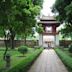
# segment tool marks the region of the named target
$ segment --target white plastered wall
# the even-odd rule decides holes
[[[43,46],[43,35],[41,34],[39,34],[39,46]]]
[[[58,34],[54,36],[55,35],[45,35],[39,34],[39,46],[48,47],[48,43],[45,43],[51,41],[52,43],[51,42],[51,47],[59,46],[59,35]]]
[[[48,43],[45,43],[50,41],[51,43],[52,41],[51,46],[52,47],[56,46],[55,45],[55,37],[52,35],[43,35],[43,47],[48,47]]]

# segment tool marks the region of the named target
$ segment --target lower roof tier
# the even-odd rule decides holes
[[[46,26],[50,26],[55,25],[57,27],[61,24],[57,21],[41,21],[37,24],[41,24]]]
[[[57,19],[53,16],[43,16],[39,19],[41,20],[37,23],[40,24],[47,26],[50,26],[55,25],[57,28],[60,24],[60,22],[56,20]]]

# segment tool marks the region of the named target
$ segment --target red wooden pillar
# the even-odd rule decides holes
[[[52,33],[56,33],[56,25],[53,25],[52,28]]]

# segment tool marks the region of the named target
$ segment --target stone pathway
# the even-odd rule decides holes
[[[46,49],[42,52],[42,53],[34,63],[31,67],[29,71],[27,72],[68,72],[66,68],[62,62],[57,55],[53,49],[48,49],[50,50]]]

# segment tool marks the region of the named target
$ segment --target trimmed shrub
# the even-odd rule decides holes
[[[72,44],[70,44],[69,47],[69,52],[72,53]]]
[[[22,46],[18,48],[18,51],[24,55],[26,52],[27,54],[28,48],[27,46],[26,46]]]
[[[64,52],[60,49],[59,48],[55,48],[55,50],[58,55],[66,66],[67,66],[70,71],[71,69],[71,72],[72,72],[72,57],[71,57]]]
[[[24,60],[20,62],[20,63],[8,70],[8,72],[27,72],[27,71],[30,67],[31,65],[39,55],[42,51],[44,49],[40,48],[42,49],[38,49],[33,52],[25,58],[24,59]]]

